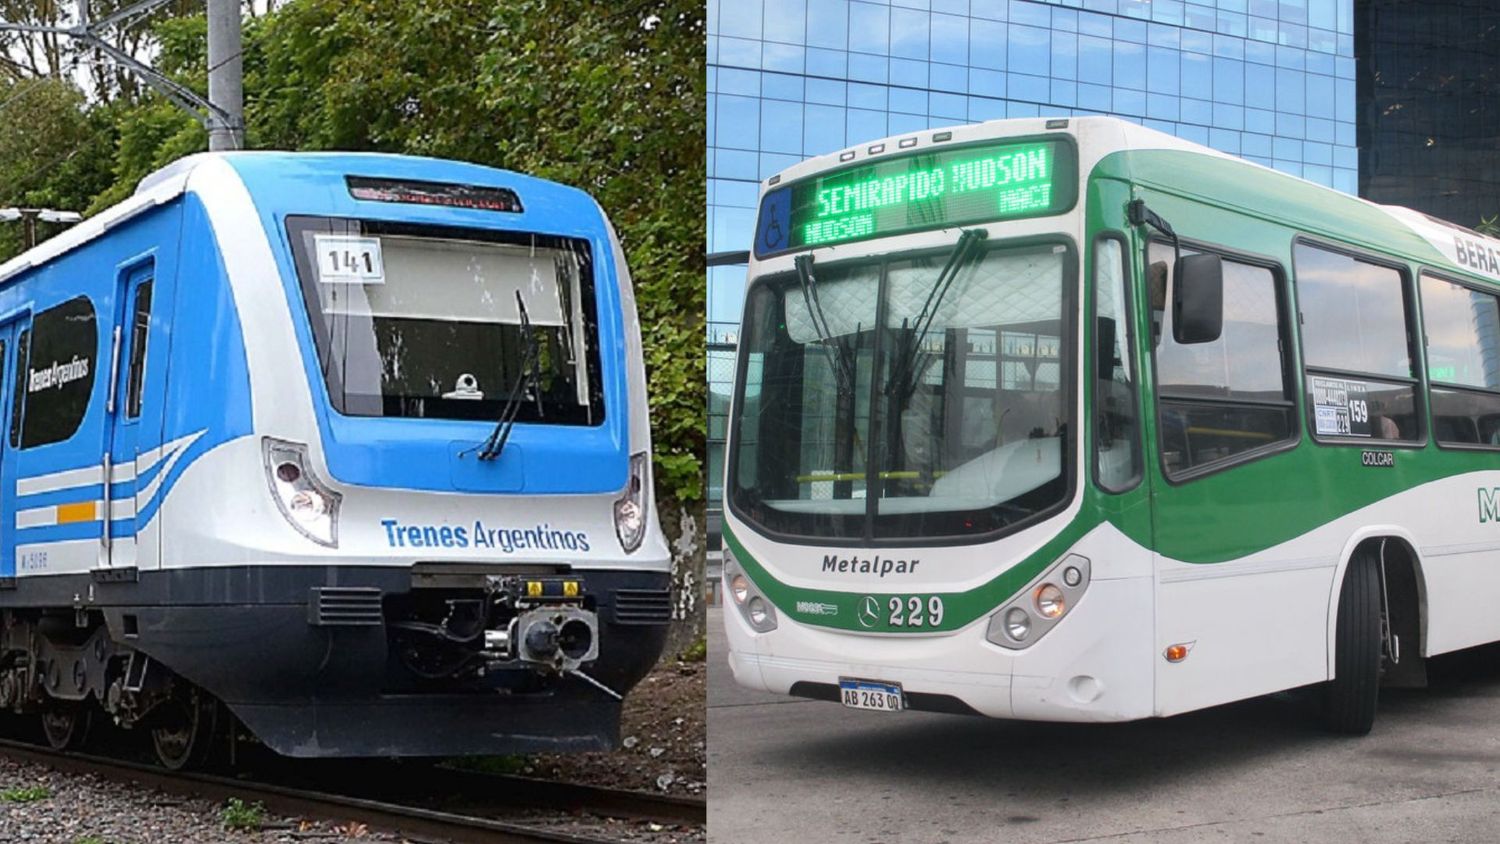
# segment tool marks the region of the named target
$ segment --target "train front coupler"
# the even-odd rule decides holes
[[[485,655],[493,668],[511,667],[518,663],[542,674],[574,676],[619,700],[622,696],[583,672],[583,665],[596,661],[599,654],[599,626],[597,613],[585,607],[586,589],[582,579],[570,577],[510,576],[491,578],[492,617],[509,619],[502,629],[498,627],[487,630],[485,636]]]

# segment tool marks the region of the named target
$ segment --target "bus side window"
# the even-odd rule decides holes
[[[138,418],[141,412],[147,347],[153,287],[153,280],[148,279],[137,286],[131,328],[129,366],[127,376],[126,410],[128,418]]]
[[[1415,441],[1422,437],[1416,398],[1417,379],[1413,324],[1403,271],[1305,243],[1297,243],[1293,251],[1297,295],[1301,318],[1304,362],[1307,372],[1309,425],[1316,439]]]
[[[1136,391],[1130,348],[1131,324],[1126,295],[1125,251],[1121,239],[1105,237],[1096,242],[1094,258],[1094,308],[1095,378],[1093,387],[1095,476],[1099,487],[1112,492],[1121,492],[1133,487],[1140,477],[1140,456]]]
[[[20,331],[16,346],[15,380],[13,386],[13,392],[9,436],[11,448],[19,448],[24,408],[24,399],[26,392],[30,342],[30,327]]]
[[[1424,273],[1421,277],[1421,298],[1426,342],[1433,434],[1440,444],[1500,447],[1500,357],[1493,339],[1500,334],[1500,302],[1494,294]]]
[[[1270,269],[1225,257],[1223,296],[1224,317],[1222,334],[1216,341],[1187,345],[1177,344],[1173,338],[1170,308],[1165,309],[1156,357],[1162,460],[1168,478],[1262,453],[1297,437],[1292,383],[1282,353],[1288,333],[1285,301],[1276,275]],[[1147,260],[1172,266],[1173,256],[1171,245],[1153,241]]]

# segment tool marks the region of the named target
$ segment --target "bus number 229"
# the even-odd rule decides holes
[[[888,601],[889,616],[888,623],[890,627],[919,627],[940,625],[944,616],[944,605],[941,597],[935,595],[926,598],[925,603],[921,596],[891,596]]]

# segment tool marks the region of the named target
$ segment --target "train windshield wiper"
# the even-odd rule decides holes
[[[980,253],[979,244],[988,237],[984,229],[967,229],[962,231],[943,268],[935,279],[922,308],[916,318],[909,323],[903,319],[903,330],[910,329],[907,340],[898,352],[886,390],[887,395],[899,395],[903,400],[911,395],[919,372],[926,366],[918,366],[917,361],[923,343],[932,326],[942,301],[955,278]]]
[[[501,410],[496,427],[477,454],[479,460],[493,460],[501,455],[511,433],[516,417],[528,391],[533,394],[539,418],[543,412],[540,394],[539,347],[529,315],[520,291],[515,292],[521,328],[523,353],[520,370]]]
[[[812,271],[813,257],[805,254],[796,258],[794,263],[805,305],[821,346],[825,349],[840,396],[853,394],[853,376],[849,369],[849,362],[842,342],[833,339],[817,290],[816,279]]]

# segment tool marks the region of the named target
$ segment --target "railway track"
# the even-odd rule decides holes
[[[244,778],[192,772],[172,772],[149,764],[74,752],[61,752],[17,740],[0,738],[0,755],[47,766],[66,773],[93,774],[115,782],[127,782],[173,794],[222,802],[232,797],[261,804],[270,812],[287,816],[363,824],[372,829],[395,833],[420,841],[465,844],[617,844],[619,837],[542,828],[496,817],[498,806],[552,811],[564,816],[594,815],[604,819],[658,820],[672,825],[699,826],[706,824],[706,804],[701,800],[437,768],[423,768],[423,796],[437,789],[476,789],[494,796],[487,806],[473,799],[460,810],[439,809],[398,800],[389,784],[377,799],[358,795],[360,783],[379,779],[378,775],[345,782],[336,790],[317,786],[313,780],[299,777],[296,785],[267,782],[260,778]]]

